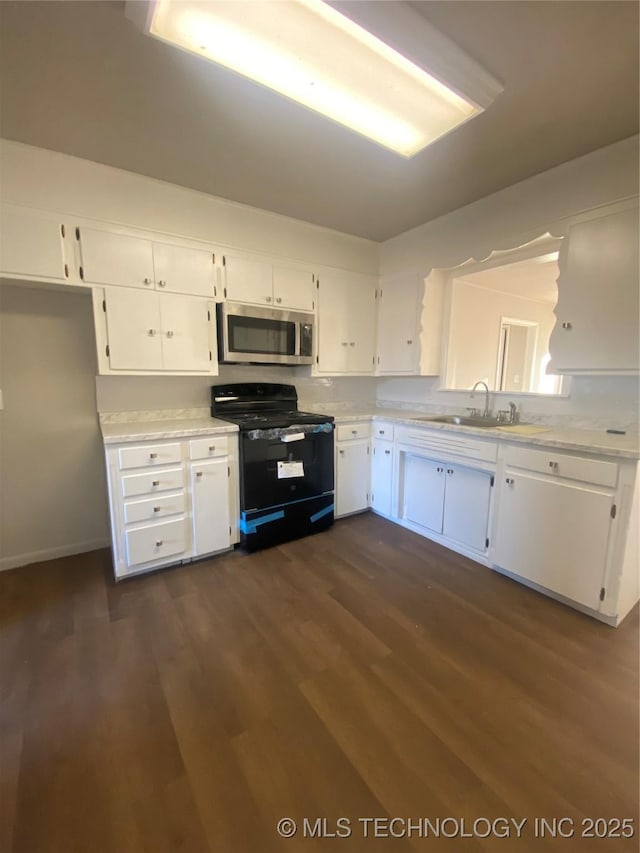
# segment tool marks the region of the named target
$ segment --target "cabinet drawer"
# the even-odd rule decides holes
[[[369,437],[371,432],[371,426],[370,422],[360,422],[362,423],[357,423],[338,425],[336,429],[336,441],[342,441],[360,439]]]
[[[172,495],[165,495],[143,500],[134,501],[125,503],[124,508],[124,518],[126,524],[138,523],[148,521],[155,521],[164,516],[182,514],[185,510],[185,498],[183,493]]]
[[[398,428],[395,432],[396,441],[411,448],[420,449],[433,458],[440,459],[474,459],[482,462],[493,463],[497,461],[497,441],[478,439],[444,430]]]
[[[392,441],[394,437],[394,425],[387,423],[378,423],[373,423],[373,433],[374,437],[384,440]]]
[[[141,564],[159,560],[183,553],[186,549],[186,523],[184,517],[174,520],[132,529],[126,532],[127,562],[129,566]]]
[[[522,468],[537,472],[614,488],[617,482],[618,468],[617,463],[598,460],[586,457],[515,447],[510,447],[506,450],[505,459],[506,463],[509,467]]]
[[[225,434],[190,440],[189,445],[189,458],[193,460],[223,456],[228,455],[229,441]]]
[[[170,490],[178,490],[183,488],[184,483],[183,468],[179,467],[158,471],[127,475],[121,477],[122,487],[122,494],[124,498]]]
[[[119,453],[119,465],[120,469],[126,469],[153,466],[157,466],[178,463],[181,461],[181,447],[179,443],[170,443],[172,444],[144,445],[130,447],[120,448]]]

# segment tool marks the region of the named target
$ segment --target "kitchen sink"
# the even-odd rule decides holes
[[[439,423],[486,428],[500,426],[509,426],[509,422],[500,421],[496,418],[491,417],[473,416],[449,415],[441,416],[427,416],[414,418],[414,420],[427,421]]]

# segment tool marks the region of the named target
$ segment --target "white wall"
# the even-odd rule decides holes
[[[105,468],[96,410],[94,379],[96,367],[89,295],[2,285],[0,289],[0,386],[3,392],[4,410],[0,412],[0,569],[104,546],[109,541]]]
[[[377,273],[379,244],[325,228],[86,160],[6,140],[0,140],[0,176],[3,201],[84,217],[144,228],[259,252],[366,273]]]
[[[446,385],[452,388],[470,388],[479,380],[485,381],[491,389],[495,389],[499,347],[501,320],[505,317],[538,323],[538,337],[534,359],[534,378],[539,377],[538,361],[547,352],[550,333],[555,321],[552,304],[489,289],[455,278],[452,283],[451,320],[448,342]]]

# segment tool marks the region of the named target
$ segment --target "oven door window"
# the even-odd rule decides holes
[[[228,337],[229,351],[233,352],[254,354],[295,355],[296,336],[295,331],[296,322],[230,315],[228,319]]]

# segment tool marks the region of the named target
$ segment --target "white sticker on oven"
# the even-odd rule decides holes
[[[288,462],[278,461],[277,466],[277,472],[278,479],[288,478],[303,477],[304,473],[303,462],[299,461],[290,461]]]

